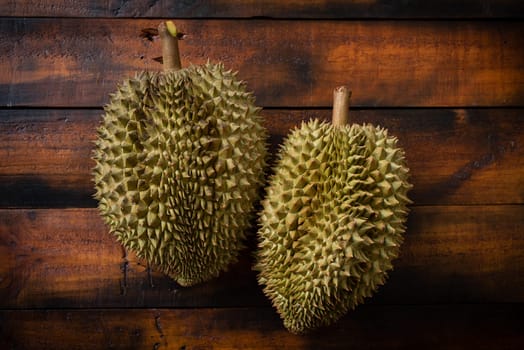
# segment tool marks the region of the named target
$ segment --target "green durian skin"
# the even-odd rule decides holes
[[[387,130],[369,125],[358,125],[335,127],[327,123],[313,120],[303,124],[289,135],[279,152],[275,171],[270,180],[259,219],[258,246],[255,269],[259,271],[258,280],[289,331],[300,334],[315,328],[331,324],[372,294],[384,282],[402,243],[409,202],[407,194],[410,187],[403,149],[397,148],[397,138],[387,136]]]
[[[213,278],[235,261],[246,235],[246,230],[253,217],[265,166],[267,134],[251,93],[246,92],[245,84],[236,79],[236,74],[225,70],[221,64],[207,64],[164,73],[140,73],[134,78],[124,81],[111,97],[100,125],[93,158],[96,164],[93,173],[99,210],[110,230],[124,246],[183,285],[188,286]]]

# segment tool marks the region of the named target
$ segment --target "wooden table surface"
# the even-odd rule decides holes
[[[194,1],[46,0],[0,0],[0,349],[501,349],[524,349],[524,2],[517,0],[425,0],[399,1],[377,0],[320,1],[236,0]],[[256,281],[252,268],[256,229],[251,230],[248,246],[237,263],[215,280],[190,288],[182,288],[121,247],[108,232],[97,211],[91,174],[93,141],[108,95],[120,80],[142,70],[160,70],[161,46],[152,30],[164,18],[173,19],[185,35],[180,44],[183,65],[220,61],[235,71],[255,95],[270,136],[270,149],[273,156],[287,133],[302,121],[315,117],[329,120],[332,88],[345,83],[353,90],[351,117],[355,123],[371,122],[388,128],[406,152],[414,186],[405,242],[389,279],[376,295],[336,324],[303,337],[288,333]]]

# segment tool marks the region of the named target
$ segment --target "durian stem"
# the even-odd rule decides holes
[[[158,30],[162,43],[163,65],[164,71],[177,70],[181,69],[181,63],[178,45],[178,41],[176,29],[175,25],[171,21],[160,23]]]
[[[349,112],[351,92],[347,86],[339,86],[334,89],[333,96],[332,124],[335,126],[341,126],[349,124]]]

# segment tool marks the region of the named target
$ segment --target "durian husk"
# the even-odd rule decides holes
[[[285,141],[279,153],[274,173],[270,180],[259,221],[257,261],[255,269],[259,271],[258,281],[283,320],[285,327],[293,333],[302,333],[334,322],[368,297],[386,280],[388,271],[392,269],[392,260],[398,256],[404,233],[409,201],[407,193],[411,186],[408,181],[408,171],[403,150],[397,146],[397,139],[389,136],[387,130],[367,124],[336,126],[313,119],[295,129]]]
[[[184,286],[193,285],[213,278],[235,261],[243,245],[247,229],[253,216],[265,165],[267,135],[253,97],[231,71],[225,70],[222,64],[208,64],[160,73],[142,72],[122,83],[111,97],[100,125],[93,158],[96,164],[93,173],[99,210],[111,232],[124,246]]]

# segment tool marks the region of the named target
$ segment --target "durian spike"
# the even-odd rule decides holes
[[[339,86],[334,89],[333,96],[332,124],[335,126],[341,126],[349,124],[349,112],[351,92],[347,86]]]
[[[164,71],[177,70],[181,69],[181,63],[178,45],[177,29],[175,25],[171,20],[166,22],[161,22],[159,25],[158,30],[162,43],[163,65]]]

